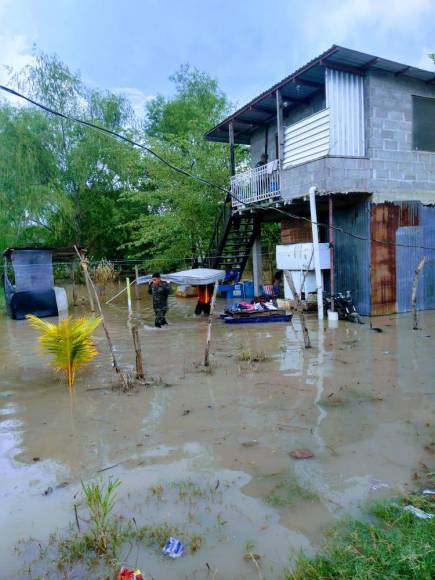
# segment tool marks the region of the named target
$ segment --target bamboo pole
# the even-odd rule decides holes
[[[305,321],[302,302],[299,295],[296,290],[294,282],[290,272],[288,270],[284,270],[284,274],[293,296],[296,303],[296,309],[300,318],[303,335],[304,340],[304,344],[306,349],[311,348],[311,343],[307,327]]]
[[[75,245],[74,248],[79,257],[80,261],[84,274],[85,278],[88,282],[90,287],[92,287],[95,297],[99,314],[100,314],[102,320],[102,324],[104,331],[108,344],[111,355],[112,361],[113,366],[117,374],[119,374],[122,382],[125,389],[128,389],[128,383],[127,378],[120,368],[118,364],[113,345],[105,320],[98,295],[96,289],[90,276],[87,268],[87,264],[83,256],[79,252]]]
[[[420,260],[415,271],[412,287],[412,293],[411,297],[413,317],[413,330],[418,330],[417,305],[417,294],[418,280],[421,272],[425,264],[426,258],[424,255]]]
[[[132,313],[131,291],[130,286],[130,281],[128,277],[127,276],[126,280],[127,302],[129,315],[133,314]]]
[[[84,255],[81,253],[79,253],[80,260],[82,268],[84,272],[86,288],[87,288],[88,295],[90,304],[90,308],[92,312],[95,312],[95,308],[90,282],[90,277],[88,271],[88,262]],[[95,288],[94,289],[95,295],[97,295]]]
[[[209,366],[209,355],[211,339],[211,329],[212,325],[213,315],[216,299],[217,294],[218,282],[214,282],[214,288],[210,308],[208,323],[208,327],[207,338],[205,349],[204,358],[204,366],[207,367]]]
[[[113,296],[107,301],[105,303],[106,305],[110,303],[125,292],[127,291],[127,288],[125,287]],[[135,284],[135,280],[133,280],[130,284],[130,286],[134,284]],[[118,283],[120,283],[119,280]]]

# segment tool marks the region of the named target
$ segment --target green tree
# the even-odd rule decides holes
[[[152,157],[147,156],[144,161],[149,180],[147,190],[132,194],[147,210],[131,223],[132,231],[131,241],[127,245],[133,255],[152,259],[155,267],[165,269],[179,267],[184,264],[184,257],[191,256],[202,257],[206,255],[213,225],[225,195],[218,188],[205,185],[175,172]],[[188,66],[183,66],[171,79],[175,86],[175,95],[170,99],[160,95],[148,104],[145,128],[145,140],[155,151],[175,165],[222,187],[229,187],[229,155],[227,146],[204,141],[204,132],[220,120],[229,111],[229,102],[218,86],[217,81],[208,75]],[[244,157],[245,151],[239,150],[238,158]]]
[[[9,133],[3,143],[6,164],[10,161],[15,182],[7,184],[0,174],[0,194],[7,192],[17,201],[11,215],[1,211],[1,223],[11,223],[21,215],[21,223],[27,237],[32,234],[34,241],[57,245],[68,245],[75,243],[86,247],[91,255],[98,257],[106,255],[112,258],[120,256],[119,246],[128,240],[128,228],[123,227],[131,218],[137,206],[123,194],[137,187],[143,173],[143,165],[138,151],[108,136],[70,121],[33,109],[2,107],[2,114],[10,117]],[[94,123],[119,132],[135,135],[135,120],[130,104],[121,96],[87,89],[83,84],[78,73],[73,73],[55,56],[51,57],[37,52],[34,64],[15,74],[14,80],[23,92],[53,109]],[[22,142],[26,147],[29,169],[23,173],[23,158],[17,158],[16,144]],[[33,123],[23,135],[19,119],[30,117]],[[32,213],[37,213],[40,219],[36,220]],[[46,195],[40,195],[41,187]],[[41,226],[35,229],[34,224]]]
[[[16,108],[5,105],[0,108],[0,244],[3,249],[9,245],[41,242],[49,236],[54,234],[49,223],[50,215],[61,210],[64,201],[59,194],[56,160],[49,146],[51,135],[50,128],[44,115],[32,109]]]

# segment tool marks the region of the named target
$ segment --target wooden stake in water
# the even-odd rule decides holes
[[[129,278],[127,276],[126,281],[127,298],[128,310],[130,316],[132,312],[132,310],[131,293],[130,282]]]
[[[413,318],[413,330],[418,330],[417,306],[417,291],[418,281],[420,274],[423,269],[426,259],[427,258],[423,256],[420,260],[418,265],[415,271],[412,288],[412,297],[411,295]]]
[[[209,355],[211,339],[211,330],[213,318],[213,314],[216,300],[218,284],[219,283],[215,282],[210,308],[208,323],[208,327],[207,338],[204,356],[204,366],[207,367],[209,366]]]
[[[293,295],[294,300],[296,303],[296,309],[298,313],[300,319],[303,335],[304,340],[304,344],[306,349],[311,348],[311,344],[309,335],[308,330],[306,326],[304,313],[303,310],[303,305],[299,295],[296,290],[296,288],[290,271],[284,269],[284,274],[291,291]]]
[[[140,300],[141,299],[139,285],[137,284],[137,280],[139,276],[139,272],[138,267],[139,266],[135,265],[135,294],[136,300]]]
[[[113,367],[114,367],[116,372],[120,375],[123,386],[126,391],[129,387],[127,378],[120,368],[117,361],[113,345],[105,320],[97,292],[89,273],[87,267],[84,257],[80,253],[75,245],[74,248],[80,259],[80,261],[86,281],[88,282],[89,286],[93,290],[95,297],[99,313],[101,317],[103,329],[105,334],[111,355]]]
[[[143,366],[142,354],[138,328],[137,325],[137,321],[131,318],[129,323],[131,330],[135,352],[135,357],[136,379],[145,379],[145,374]]]

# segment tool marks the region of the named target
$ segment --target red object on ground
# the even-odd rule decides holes
[[[303,448],[305,449],[296,449],[290,452],[290,456],[295,459],[306,459],[313,458],[314,456],[313,452],[311,450],[307,449]]]
[[[117,580],[144,580],[144,579],[140,571],[141,570],[132,570],[126,567],[122,567],[117,577]]]

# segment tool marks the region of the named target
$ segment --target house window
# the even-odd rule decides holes
[[[415,96],[413,96],[413,149],[418,150],[435,152],[435,98],[430,98]]]

